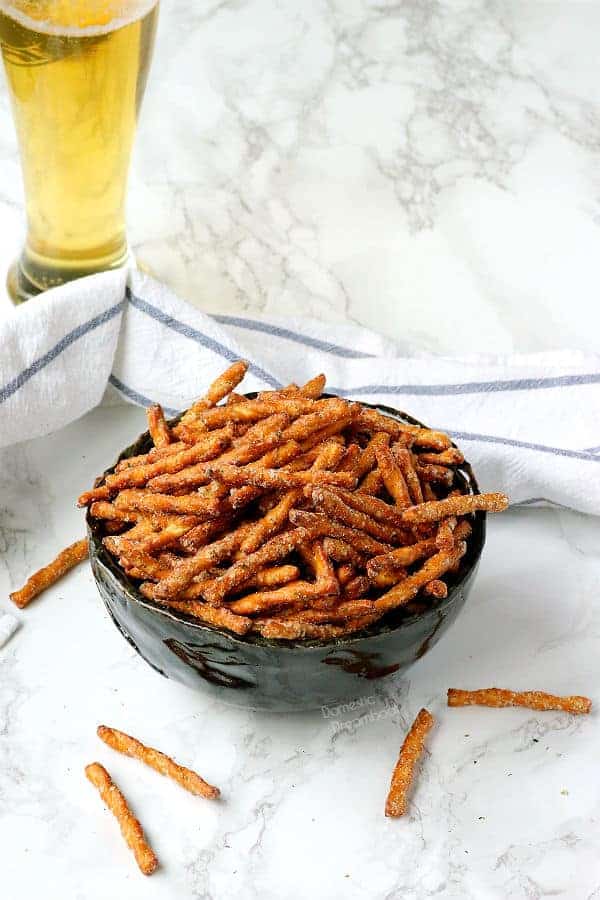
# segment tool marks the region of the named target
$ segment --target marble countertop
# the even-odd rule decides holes
[[[557,897],[586,900],[600,895],[597,751],[600,739],[599,714],[579,717],[519,709],[445,708],[445,690],[450,686],[480,687],[494,684],[564,693],[590,693],[598,706],[600,613],[596,600],[600,578],[600,521],[559,510],[523,510],[506,514],[490,522],[488,544],[472,596],[450,633],[404,676],[373,684],[371,705],[335,717],[318,712],[278,715],[236,710],[167,680],[149,668],[121,636],[104,611],[88,566],[80,567],[19,615],[22,626],[0,653],[0,830],[2,895],[13,900],[43,896],[48,900],[136,900],[141,898],[302,900],[306,897],[418,900],[431,897],[466,900]],[[82,532],[81,516],[72,499],[143,424],[143,413],[133,408],[100,408],[56,435],[0,452],[1,540],[0,609],[10,609],[7,592]],[[215,803],[188,795],[176,785],[104,746],[94,735],[98,723],[111,724],[171,753],[222,789],[223,801]],[[144,879],[82,769],[95,758],[106,765],[134,805],[163,865],[151,879]],[[405,819],[387,820],[382,813],[390,775],[408,724],[423,704],[438,718]]]
[[[598,714],[579,718],[525,710],[445,709],[445,688],[502,685],[591,695],[598,707],[600,616],[600,522],[563,510],[513,511],[490,522],[488,545],[472,597],[450,634],[404,676],[373,688],[374,722],[361,711],[332,719],[317,713],[277,716],[232,709],[162,678],[148,668],[118,633],[103,611],[88,568],[82,566],[19,616],[22,626],[0,653],[0,893],[9,900],[72,900],[332,898],[479,900],[555,896],[578,900],[600,897],[600,818],[597,787]],[[394,2],[255,0],[165,0],[131,179],[130,238],[139,261],[186,298],[207,311],[304,312],[327,320],[361,322],[417,350],[437,352],[533,350],[566,347],[597,351],[600,217],[599,5],[589,2]],[[0,451],[0,610],[12,611],[7,592],[83,530],[73,499],[144,424],[141,410],[101,407],[56,435]],[[224,792],[220,804],[205,802],[99,744],[94,731],[100,721],[125,729],[192,766]],[[106,764],[138,810],[163,866],[145,881],[82,771],[95,758]],[[385,820],[383,806],[391,771],[407,726],[423,704],[438,718],[405,820]],[[21,241],[22,206],[16,149],[4,86],[0,86],[0,270],[4,271]]]

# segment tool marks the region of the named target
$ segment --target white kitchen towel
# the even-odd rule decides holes
[[[118,398],[143,406],[159,401],[170,415],[186,408],[214,377],[233,360],[243,358],[251,361],[243,390],[274,388],[326,372],[329,391],[351,398],[386,404],[406,411],[431,426],[450,432],[472,463],[483,490],[505,490],[514,505],[555,504],[600,515],[600,356],[572,351],[506,355],[482,354],[452,358],[408,353],[388,339],[353,325],[324,323],[298,317],[286,320],[227,315],[209,316],[178,298],[163,285],[139,272],[116,272],[96,275],[53,290],[14,310],[0,322],[0,446],[46,434],[67,424],[101,402],[108,384],[107,400]]]

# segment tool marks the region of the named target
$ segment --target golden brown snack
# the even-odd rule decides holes
[[[375,601],[375,608],[381,612],[386,612],[406,603],[415,598],[421,588],[429,582],[438,579],[450,569],[466,552],[466,544],[462,542],[450,551],[439,551],[425,562],[421,569],[406,578],[381,597]]]
[[[147,413],[149,431],[156,448],[163,448],[170,445],[172,441],[171,433],[166,421],[162,407],[158,404],[154,404],[148,408]]]
[[[347,543],[360,553],[373,554],[386,552],[390,546],[376,540],[366,533],[343,525],[330,519],[325,515],[294,509],[289,514],[290,521],[294,524],[311,530],[315,536],[323,537],[327,536],[339,539]]]
[[[445,582],[439,579],[435,579],[427,584],[423,587],[423,595],[439,600],[445,599],[448,595],[448,588]]]
[[[293,606],[300,609],[317,599],[335,596],[339,590],[339,582],[334,578],[327,580],[320,580],[313,583],[301,580],[289,583],[277,589],[252,593],[233,601],[229,605],[229,610],[239,615],[249,616],[282,607]]]
[[[455,706],[478,705],[492,707],[520,706],[536,710],[559,710],[576,714],[586,714],[590,712],[592,704],[591,700],[583,696],[558,696],[538,691],[515,692],[508,690],[496,688],[473,690],[448,689],[448,706]]]
[[[456,466],[464,463],[464,456],[461,451],[456,448],[452,447],[439,453],[421,452],[418,457],[419,464],[428,464],[450,466]]]
[[[244,635],[250,628],[279,639],[351,634],[394,609],[403,608],[397,615],[415,615],[446,595],[451,576],[458,573],[471,528],[466,516],[491,498],[463,496],[468,482],[457,469],[463,459],[446,434],[406,423],[341,397],[321,398],[325,380],[321,375],[304,384],[262,391],[253,399],[234,392],[247,364],[238,362],[219,378],[168,435],[160,433],[164,421],[158,410],[150,412],[151,430],[159,446],[119,464],[105,482],[83,496],[107,548],[130,578],[139,581],[142,595],[207,624]],[[454,478],[458,489],[449,494]],[[354,611],[344,604],[359,603]]]
[[[503,493],[488,493],[484,494],[454,496],[441,500],[424,503],[406,510],[403,514],[403,522],[412,524],[438,521],[449,516],[459,516],[468,515],[479,510],[491,512],[497,512],[505,510],[508,506],[508,498]]]
[[[77,564],[88,557],[88,543],[86,538],[74,543],[60,552],[52,562],[35,573],[30,577],[22,588],[10,594],[10,599],[21,609],[25,607],[36,597],[46,589],[54,584]]]
[[[381,523],[364,513],[345,504],[339,495],[324,488],[315,488],[310,486],[310,496],[315,508],[343,524],[364,532],[384,542],[392,544],[397,543],[401,540],[401,531],[388,524]]]
[[[278,561],[302,544],[308,543],[314,535],[305,528],[299,527],[290,531],[277,535],[269,540],[258,550],[234,563],[220,578],[216,579],[211,588],[206,591],[205,597],[207,601],[216,605],[229,593],[249,579],[268,564]]]
[[[352,634],[365,628],[375,620],[373,616],[368,615],[345,620],[344,625],[324,624],[314,624],[295,618],[270,618],[256,621],[253,626],[254,630],[260,633],[263,637],[271,639],[300,640],[306,639],[319,640],[330,640]]]
[[[395,460],[394,456],[388,447],[378,447],[376,451],[378,466],[380,472],[387,491],[393,499],[397,507],[404,508],[411,505],[411,500],[407,485],[403,475]]]
[[[291,472],[284,470],[248,466],[241,467],[219,464],[212,464],[206,467],[208,476],[230,485],[238,486],[251,485],[266,489],[284,489],[302,488],[306,485],[316,485],[331,484],[346,487],[352,487],[355,483],[355,479],[351,473],[344,472],[316,471],[312,469],[307,471]]]
[[[112,780],[109,774],[103,766],[96,762],[86,766],[85,771],[86,776],[99,792],[102,800],[118,821],[124,839],[134,854],[138,866],[143,874],[150,875],[155,871],[158,865],[158,860],[152,849],[146,840],[141,824],[131,811],[124,796]]]
[[[374,577],[380,573],[399,568],[411,565],[423,558],[433,555],[437,548],[435,538],[426,539],[404,547],[400,547],[387,553],[371,558],[367,565],[367,571],[370,577]]]
[[[416,764],[423,751],[426,737],[434,724],[434,719],[427,709],[421,709],[414,721],[403,743],[392,777],[390,787],[385,806],[385,815],[389,817],[399,817],[406,813],[408,792],[413,780]]]
[[[411,502],[416,505],[423,502],[423,496],[421,484],[415,466],[415,462],[412,452],[404,447],[400,444],[396,443],[392,448],[393,455],[402,473],[409,491]]]
[[[237,387],[244,377],[248,368],[248,362],[239,360],[235,362],[210,385],[205,395],[195,402],[184,415],[181,420],[180,425],[175,428],[176,436],[180,427],[196,421],[197,414],[204,410],[211,408],[224,399]]]
[[[97,729],[98,737],[115,750],[121,753],[137,759],[161,774],[170,778],[175,781],[190,793],[210,799],[216,799],[220,794],[219,789],[209,784],[194,771],[178,764],[170,757],[160,751],[148,746],[131,736],[121,731],[100,724]]]

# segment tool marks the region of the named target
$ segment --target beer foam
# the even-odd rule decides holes
[[[26,29],[56,36],[71,37],[97,36],[107,34],[141,19],[157,5],[160,0],[116,0],[48,0],[0,0],[0,11]]]

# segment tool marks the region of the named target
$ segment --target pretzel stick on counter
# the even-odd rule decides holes
[[[86,538],[74,543],[60,552],[52,562],[35,573],[28,579],[24,587],[10,594],[10,599],[21,609],[25,607],[36,597],[46,589],[54,584],[62,577],[79,563],[88,557],[88,543]]]
[[[104,803],[117,819],[124,839],[134,854],[137,864],[143,874],[150,875],[155,871],[158,865],[158,860],[146,839],[141,825],[130,809],[126,799],[122,793],[112,780],[109,774],[103,766],[96,762],[87,766],[85,770],[86,777],[97,788]]]
[[[145,745],[138,740],[123,732],[100,724],[97,730],[98,737],[111,747],[117,751],[141,761],[161,774],[174,780],[190,793],[210,799],[216,799],[220,794],[219,789],[209,784],[194,771],[178,764],[170,757],[160,751]]]
[[[434,723],[434,719],[427,709],[421,709],[413,723],[404,741],[393,773],[390,787],[385,806],[385,815],[389,817],[398,817],[405,814],[407,806],[407,795],[414,776],[416,764],[423,751],[426,737]]]

